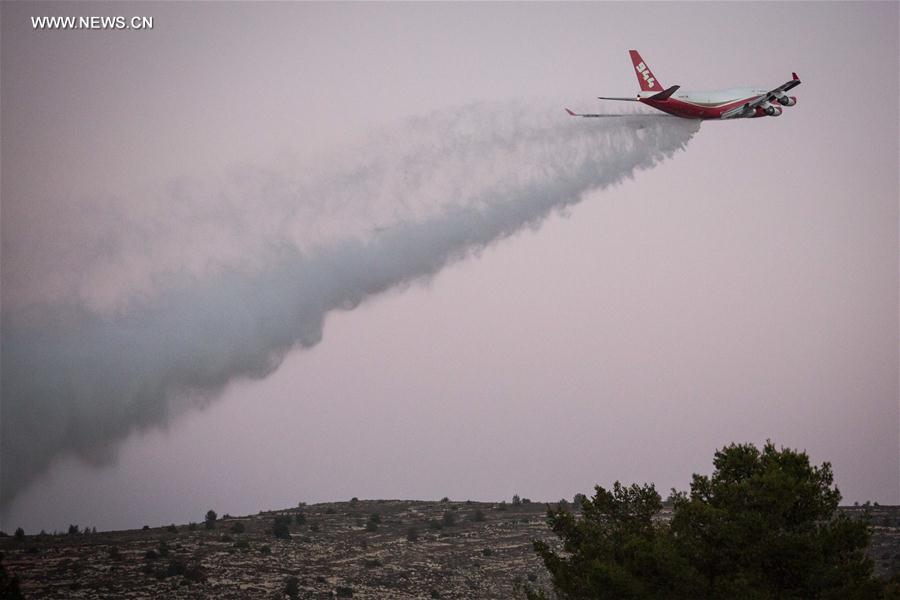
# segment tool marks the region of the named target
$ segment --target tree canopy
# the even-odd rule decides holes
[[[624,486],[616,481],[611,491],[597,485],[593,498],[580,497],[581,513],[579,517],[563,506],[548,509],[548,524],[563,544],[559,552],[543,541],[534,541],[534,548],[548,569],[556,596],[560,600],[647,598],[843,599],[895,597],[873,574],[873,565],[865,553],[872,531],[867,521],[849,517],[837,509],[841,498],[829,463],[812,466],[806,453],[776,447],[769,441],[761,450],[751,444],[732,444],[716,452],[712,476],[694,475],[689,493],[672,491],[673,509],[671,520],[661,518],[662,500],[652,484]],[[530,590],[526,594],[533,600],[547,597],[542,591]]]

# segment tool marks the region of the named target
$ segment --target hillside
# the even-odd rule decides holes
[[[297,598],[386,598],[505,599],[522,596],[516,591],[531,582],[547,587],[548,581],[542,565],[531,549],[531,538],[554,539],[545,525],[545,504],[529,504],[378,500],[319,504],[248,516],[219,518],[210,530],[203,523],[125,531],[0,538],[3,563],[9,573],[19,577],[25,598],[284,598],[290,578],[296,578]],[[900,507],[874,507],[870,510],[875,531],[871,552],[879,574],[896,573],[900,567]],[[862,511],[858,508],[845,508],[851,514]]]
[[[544,521],[544,504],[520,505],[458,502],[362,501],[320,504],[244,517],[220,518],[210,530],[201,522],[194,527],[179,525],[175,533],[166,528],[54,536],[29,536],[18,542],[12,537],[0,539],[6,570],[19,576],[25,597],[68,598],[114,597],[119,598],[283,598],[288,577],[296,577],[299,598],[351,597],[362,598],[510,598],[524,580],[545,578],[541,563],[531,550],[530,538],[551,537]],[[272,527],[280,514],[290,519],[287,537],[276,537]]]

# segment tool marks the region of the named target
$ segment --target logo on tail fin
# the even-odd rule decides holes
[[[664,89],[661,84],[655,77],[647,64],[636,50],[630,50],[629,52],[635,68],[641,91],[651,91],[660,92]]]
[[[655,81],[652,74],[642,61],[635,67],[638,73],[643,77],[644,81],[646,81],[650,88],[654,87]]]

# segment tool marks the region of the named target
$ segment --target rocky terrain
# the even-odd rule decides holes
[[[531,548],[531,539],[555,540],[545,524],[545,505],[534,503],[502,503],[390,501],[355,501],[319,504],[243,517],[221,517],[213,522],[125,531],[1,537],[0,548],[7,573],[18,577],[25,598],[389,598],[504,599],[520,597],[523,585],[549,586],[545,570]],[[869,509],[875,532],[871,552],[880,576],[900,571],[900,507],[873,507]],[[862,507],[844,509],[855,514],[866,509]]]
[[[547,583],[542,565],[531,549],[531,538],[552,538],[545,524],[545,506],[540,504],[391,501],[355,501],[313,505],[243,517],[221,517],[208,529],[205,523],[115,532],[88,533],[0,538],[0,549],[5,555],[3,563],[10,574],[18,576],[25,598],[286,598],[289,583],[299,598],[510,598],[530,580]]]

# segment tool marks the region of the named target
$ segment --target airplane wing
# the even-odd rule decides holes
[[[586,114],[576,113],[567,108],[566,107],[566,111],[570,116],[579,117],[595,118],[610,117],[624,117],[630,115],[624,114]]]
[[[658,118],[662,117],[667,118],[672,118],[672,115],[651,113],[628,113],[606,114],[592,114],[576,113],[567,108],[566,107],[566,112],[571,116],[577,117],[596,118],[618,117],[645,118]]]
[[[766,93],[761,95],[746,103],[740,106],[725,112],[720,116],[723,119],[737,118],[752,114],[758,106],[776,99],[778,95],[783,94],[800,84],[801,82],[796,73],[792,71],[792,80],[789,81]]]

